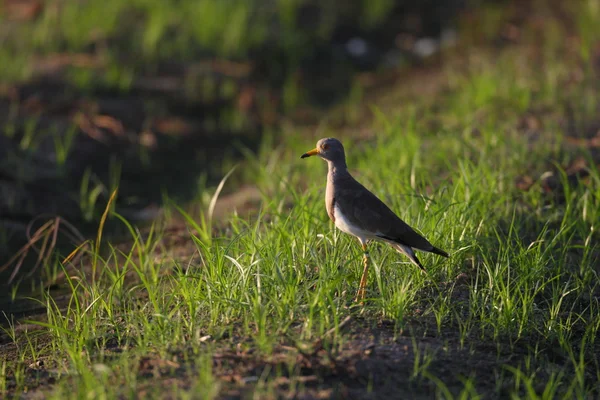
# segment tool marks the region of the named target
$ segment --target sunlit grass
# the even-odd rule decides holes
[[[536,207],[522,205],[522,196],[512,184],[527,167],[551,155],[541,147],[528,157],[506,150],[527,148],[527,137],[485,133],[466,150],[460,134],[435,134],[435,144],[415,130],[399,127],[396,134],[383,135],[371,146],[349,145],[350,167],[360,171],[360,179],[391,204],[406,220],[452,254],[448,261],[424,254],[423,261],[430,272],[430,280],[388,248],[375,244],[369,291],[369,300],[361,312],[370,318],[387,318],[397,321],[397,329],[406,328],[415,317],[415,308],[424,307],[424,316],[434,316],[438,336],[456,329],[465,346],[470,340],[487,340],[513,344],[523,341],[552,341],[571,356],[573,363],[554,373],[543,392],[584,396],[590,391],[582,365],[597,362],[583,344],[593,342],[600,326],[600,305],[593,294],[597,287],[597,273],[591,264],[599,249],[588,236],[599,221],[598,172],[593,170],[589,184],[569,189],[564,204],[535,201]],[[106,379],[119,379],[111,369],[123,369],[129,354],[103,361],[101,350],[109,339],[128,346],[134,354],[150,352],[169,358],[169,348],[197,348],[199,338],[241,335],[250,338],[260,352],[268,355],[283,336],[306,340],[319,337],[356,311],[350,307],[360,274],[360,250],[355,240],[334,230],[323,210],[324,165],[318,160],[301,161],[290,155],[306,150],[299,147],[278,153],[277,172],[269,173],[267,160],[258,163],[257,182],[266,195],[260,213],[249,219],[233,216],[227,224],[228,236],[215,236],[210,223],[196,224],[190,217],[190,239],[196,243],[198,257],[192,262],[154,256],[163,236],[159,228],[144,236],[122,219],[134,240],[130,252],[113,248],[98,257],[98,279],[92,284],[83,264],[68,279],[74,297],[67,310],[58,310],[48,297],[48,327],[56,351],[67,355],[67,368],[77,372],[78,396],[106,385]],[[467,304],[454,302],[449,292],[430,287],[454,280],[462,272],[469,276]],[[506,366],[515,390],[532,390],[535,376],[517,366]],[[426,380],[433,353],[417,348],[413,377]],[[581,331],[582,351],[574,348],[574,331]],[[97,362],[113,366],[108,372],[93,372]],[[133,373],[128,384],[131,389],[143,384]],[[443,377],[436,378],[443,393]],[[215,384],[208,371],[205,380]],[[123,391],[105,393],[110,397]]]
[[[336,330],[346,317],[393,321],[394,335],[408,339],[412,355],[407,384],[431,384],[441,398],[475,398],[481,394],[477,372],[461,377],[462,387],[458,390],[435,372],[437,354],[422,338],[457,339],[457,350],[474,351],[479,342],[497,350],[494,382],[492,395],[531,398],[590,398],[598,395],[599,362],[596,349],[600,324],[598,226],[600,222],[600,175],[586,148],[565,152],[560,122],[563,102],[589,106],[576,108],[579,122],[594,120],[589,104],[597,104],[597,93],[588,89],[588,80],[566,86],[562,71],[577,64],[554,58],[557,72],[537,72],[534,67],[510,62],[523,60],[518,52],[506,51],[498,60],[472,60],[463,70],[447,69],[448,90],[435,99],[416,98],[412,104],[387,114],[374,107],[373,133],[367,140],[322,128],[323,135],[340,136],[347,147],[348,165],[355,176],[436,245],[452,253],[449,260],[423,253],[427,277],[388,247],[373,243],[367,301],[361,308],[352,304],[361,272],[361,250],[356,240],[334,229],[324,210],[325,165],[318,159],[300,160],[298,156],[314,145],[314,140],[286,131],[276,146],[268,136],[256,155],[248,153],[242,167],[231,173],[257,185],[263,197],[260,208],[249,216],[234,213],[221,225],[212,220],[211,209],[227,179],[204,200],[205,217],[189,215],[182,206],[169,205],[168,214],[180,216],[188,225],[187,239],[194,244],[194,254],[186,258],[172,256],[165,246],[167,235],[159,221],[144,233],[116,212],[108,213],[129,234],[129,246],[97,241],[79,251],[88,255],[75,263],[57,261],[55,268],[64,271],[70,300],[64,309],[47,293],[40,300],[47,310],[47,322],[32,321],[50,336],[44,348],[36,345],[40,332],[26,332],[19,338],[10,326],[5,332],[17,345],[18,359],[0,363],[0,371],[9,371],[8,378],[0,379],[0,391],[8,392],[8,379],[18,392],[26,389],[25,365],[42,358],[53,365],[58,381],[51,394],[54,398],[109,397],[135,397],[140,391],[155,399],[169,395],[194,398],[201,390],[209,398],[219,394],[222,384],[213,371],[213,356],[223,349],[252,350],[261,357],[271,356],[279,344],[303,346],[321,339],[332,353],[349,339]],[[164,381],[139,374],[147,357],[164,361],[156,377],[187,376],[190,386],[162,386]],[[534,135],[520,128],[523,115],[543,105],[553,111],[543,114],[545,128]],[[579,156],[587,159],[588,178],[572,184],[562,169]],[[269,378],[284,371],[267,371],[253,379],[255,396],[272,396],[277,392]],[[538,177],[549,169],[556,169],[558,186],[553,193],[544,191]],[[81,202],[88,209],[97,209],[93,185],[82,185]],[[535,181],[527,192],[515,183],[526,175]],[[291,358],[286,372],[293,377],[299,374]],[[521,352],[514,359],[501,356],[514,348]]]

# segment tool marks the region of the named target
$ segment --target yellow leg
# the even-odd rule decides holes
[[[359,289],[355,298],[355,302],[362,302],[365,298],[367,282],[368,274],[369,258],[370,258],[369,254],[367,250],[366,244],[363,243],[362,246],[364,254],[363,255],[363,261],[364,267],[362,276],[360,282]]]

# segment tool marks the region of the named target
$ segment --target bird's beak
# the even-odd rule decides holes
[[[317,148],[314,149],[309,151],[305,153],[301,156],[302,159],[305,158],[315,155],[317,155],[319,153]]]

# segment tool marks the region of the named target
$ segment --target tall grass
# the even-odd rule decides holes
[[[135,396],[140,391],[151,396],[194,396],[201,386],[207,398],[220,394],[221,383],[213,371],[212,359],[227,348],[268,357],[282,344],[301,347],[322,339],[324,348],[335,353],[348,338],[338,328],[348,316],[374,321],[392,320],[396,337],[408,336],[413,344],[410,381],[431,383],[440,397],[476,398],[487,386],[475,375],[461,378],[462,388],[451,387],[434,366],[438,354],[422,344],[424,334],[459,343],[457,348],[476,352],[480,342],[497,349],[492,395],[533,398],[590,398],[598,395],[597,337],[600,326],[597,229],[600,222],[600,175],[586,147],[565,152],[560,107],[565,101],[596,102],[598,93],[586,89],[586,82],[569,83],[569,92],[558,88],[568,83],[550,70],[536,71],[519,51],[508,51],[494,60],[471,60],[465,69],[448,68],[448,90],[435,99],[415,98],[411,107],[398,107],[394,113],[375,111],[374,134],[367,140],[344,137],[350,170],[406,221],[452,255],[448,260],[424,253],[422,261],[429,273],[427,277],[387,246],[373,243],[367,302],[356,308],[352,301],[361,273],[361,250],[355,239],[336,230],[324,211],[325,166],[319,159],[298,159],[314,142],[287,131],[278,147],[267,141],[257,155],[250,155],[239,173],[257,185],[263,196],[260,208],[248,217],[235,213],[223,224],[189,215],[179,206],[169,211],[183,216],[194,251],[187,257],[175,256],[160,222],[144,233],[114,212],[130,236],[128,246],[108,243],[106,251],[99,251],[100,235],[87,258],[62,263],[71,299],[63,309],[47,293],[42,301],[47,310],[47,322],[33,321],[50,335],[45,348],[36,347],[33,332],[15,340],[20,361],[46,358],[56,365],[58,383],[51,394],[56,398]],[[190,384],[164,387],[165,378],[150,383],[145,367],[148,357],[163,361],[158,377],[185,377]],[[534,134],[521,128],[523,115],[536,112],[542,106],[553,110],[542,115],[546,128]],[[564,169],[578,156],[586,157],[588,178],[572,181]],[[21,363],[1,363],[0,368],[10,370],[9,379],[20,391],[26,387]],[[254,377],[256,395],[273,395],[272,374],[265,369],[264,375]],[[550,168],[555,173],[557,186],[549,193],[540,177]],[[578,63],[555,58],[558,71],[576,67]],[[515,184],[526,175],[534,182],[526,191]],[[293,357],[286,362],[291,375],[298,374]],[[518,350],[523,357],[503,358],[506,351]],[[582,109],[580,119],[591,120],[595,114]],[[0,380],[0,390],[8,391],[6,380]],[[551,360],[558,353],[563,364]]]

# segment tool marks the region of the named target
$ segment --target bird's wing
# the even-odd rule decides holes
[[[343,211],[344,215],[352,224],[360,226],[364,229],[382,238],[396,242],[425,251],[430,251],[435,247],[402,220],[386,205],[381,200],[353,178],[343,184],[343,189],[339,189],[335,194],[335,202]]]

